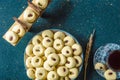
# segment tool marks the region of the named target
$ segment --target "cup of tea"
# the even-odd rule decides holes
[[[120,72],[120,50],[113,50],[113,52],[112,50],[108,56],[107,61],[107,63],[108,67],[112,69],[112,70],[116,72]]]
[[[106,68],[106,70],[110,69],[115,72],[116,72],[117,78],[118,80],[120,77],[120,45],[113,43],[108,43],[108,44],[101,46],[97,49],[94,55],[93,62],[94,66],[98,63],[102,63]],[[104,77],[104,75],[105,71],[101,70],[97,70],[96,68],[97,73],[103,77]]]

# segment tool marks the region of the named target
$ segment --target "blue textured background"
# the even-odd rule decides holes
[[[2,37],[4,34],[13,23],[14,22],[12,18],[14,16],[18,17],[26,7],[27,5],[27,0],[0,0],[0,80],[29,80],[26,75],[25,69],[24,66],[24,50],[29,40],[36,34],[41,31],[45,29],[53,28],[60,29],[64,30],[70,33],[77,38],[82,45],[84,49],[88,38],[93,29],[96,29],[96,34],[95,41],[92,52],[90,56],[89,64],[88,67],[87,80],[105,80],[97,74],[93,67],[93,57],[94,53],[98,47],[107,43],[111,42],[120,44],[120,0],[52,0],[52,2],[47,9],[43,15],[33,26],[30,31],[24,37],[16,47],[11,46],[10,44],[5,41]],[[79,76],[76,80],[83,80],[83,71]]]

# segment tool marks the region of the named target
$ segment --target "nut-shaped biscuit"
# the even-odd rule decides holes
[[[59,39],[63,40],[65,38],[65,34],[63,32],[57,31],[54,35],[54,39]]]
[[[35,4],[42,9],[45,9],[46,8],[48,4],[48,0],[35,0]]]
[[[78,44],[74,44],[72,45],[73,53],[75,56],[79,56],[82,52],[82,47]]]
[[[66,57],[62,54],[58,54],[58,55],[60,59],[59,65],[64,65],[66,62]]]
[[[19,37],[20,37],[24,36],[25,32],[26,32],[24,28],[20,25],[15,25],[12,29],[12,31],[19,35]]]
[[[13,44],[17,42],[19,37],[18,36],[15,32],[11,31],[8,31],[5,35],[5,37],[8,42],[13,43]]]
[[[53,45],[54,48],[58,51],[60,51],[64,46],[64,44],[62,40],[60,39],[55,39]]]
[[[76,66],[76,62],[74,58],[72,57],[68,57],[65,65],[67,68],[72,68]]]
[[[52,31],[50,30],[44,30],[42,33],[42,37],[45,38],[46,37],[53,38],[54,35]]]
[[[96,63],[95,65],[95,69],[98,70],[106,71],[107,68],[105,64],[101,63]]]
[[[44,38],[42,42],[43,46],[47,48],[47,47],[51,47],[53,44],[53,40],[51,38],[47,37],[45,38]]]
[[[69,73],[68,68],[64,66],[61,66],[57,68],[57,74],[62,77],[68,76],[66,75]]]
[[[52,66],[54,66],[58,64],[59,64],[59,56],[55,53],[53,53],[49,55],[47,59],[48,60],[48,64]]]
[[[48,71],[53,71],[55,68],[55,66],[53,66],[49,65],[47,61],[45,61],[43,67]]]
[[[23,18],[24,20],[30,23],[33,23],[36,19],[37,17],[35,12],[31,9],[28,9],[24,11]]]
[[[35,69],[31,68],[28,68],[26,74],[27,72],[27,76],[31,79],[34,79],[35,77]]]
[[[28,56],[33,56],[33,46],[34,48],[33,44],[29,44],[29,46],[28,44],[25,50],[25,51]]]
[[[50,71],[47,76],[47,80],[58,80],[59,78],[58,74],[56,74],[58,73],[54,71]]]
[[[26,60],[26,66],[29,67],[33,67],[31,63],[32,57],[28,57]]]
[[[82,58],[79,56],[74,56],[74,58],[76,62],[76,67],[79,67],[82,63]]]
[[[42,58],[38,57],[39,56],[34,56],[31,61],[31,64],[35,67],[39,67],[43,65],[43,61]]]
[[[39,35],[35,35],[37,36],[33,37],[32,42],[33,45],[36,45],[41,43],[42,41],[42,37]]]
[[[116,80],[117,76],[116,72],[113,71],[109,69],[106,71],[105,71],[104,75],[105,79],[110,80]]]
[[[48,47],[44,52],[45,56],[48,57],[48,55],[56,52],[54,48],[52,47]]]
[[[41,56],[45,54],[44,53],[45,48],[40,44],[36,45],[33,47],[33,54],[37,56]]]
[[[37,67],[35,74],[36,78],[39,79],[43,80],[46,79],[47,71],[42,67],[38,68]]]
[[[70,36],[66,36],[64,39],[64,44],[67,46],[71,46],[75,43],[74,39]]]
[[[79,72],[77,68],[73,68],[69,70],[69,78],[72,80],[76,78],[77,78],[78,74],[78,72]]]
[[[65,46],[64,48],[63,46],[62,53],[63,55],[67,57],[73,56],[72,55],[73,51],[72,51],[71,47],[67,46]]]

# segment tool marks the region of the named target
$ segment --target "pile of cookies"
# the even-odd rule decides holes
[[[27,71],[27,75],[30,79],[41,80],[71,80],[76,79],[79,73],[79,67],[80,67],[82,63],[82,59],[81,55],[82,53],[82,49],[81,45],[78,44],[74,39],[74,38],[69,35],[68,35],[64,32],[60,31],[46,30],[41,33],[37,35],[34,37],[33,38],[26,48],[25,53],[25,63]]]
[[[28,6],[23,12],[18,19],[14,17],[15,22],[14,23],[10,28],[5,34],[3,37],[5,40],[14,46],[16,45],[25,34],[27,31],[28,33],[28,31],[32,26],[33,24],[43,12],[47,7],[50,1],[51,0],[33,0],[31,3],[30,0],[28,0]]]
[[[107,68],[107,66],[105,64],[101,63],[99,63],[99,62],[95,64],[95,68],[96,70],[100,70],[100,71],[104,72],[104,76],[106,80],[116,80],[117,76],[116,72],[115,72],[112,70]]]

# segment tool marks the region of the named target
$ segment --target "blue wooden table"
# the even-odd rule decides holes
[[[120,0],[52,0],[52,2],[42,16],[33,26],[30,31],[24,37],[16,47],[11,46],[10,44],[5,41],[2,37],[4,34],[14,22],[12,18],[14,16],[18,17],[26,7],[27,5],[27,0],[0,0],[0,80],[29,80],[27,76],[26,75],[26,71],[24,65],[24,51],[27,44],[32,37],[39,32],[45,29],[52,29],[50,28],[60,29],[64,30],[70,33],[77,38],[83,47],[83,48],[85,52],[85,47],[88,40],[88,38],[93,29],[96,29],[96,35],[95,40],[92,51],[90,56],[87,75],[87,80],[105,80],[105,79],[98,75],[94,69],[93,64],[93,56],[97,48],[107,43],[111,42],[115,43],[120,44]],[[83,69],[79,76],[76,80],[83,80]]]

